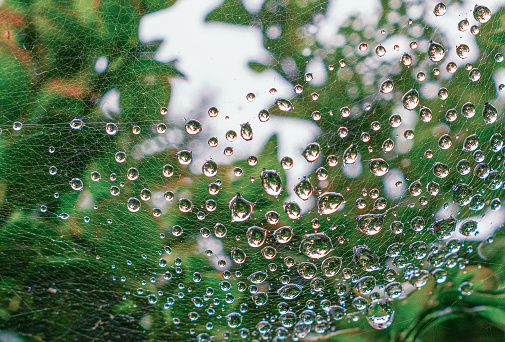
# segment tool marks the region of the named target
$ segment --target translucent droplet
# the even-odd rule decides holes
[[[375,50],[376,54],[378,57],[382,57],[386,54],[386,50],[384,46],[380,45],[378,45]]]
[[[460,229],[460,233],[465,236],[470,236],[475,234],[477,230],[477,222],[473,220],[467,220],[461,225]]]
[[[198,120],[190,119],[192,120],[188,120],[185,125],[185,129],[188,134],[193,135],[200,133],[202,129],[201,124]]]
[[[182,150],[178,152],[177,152],[176,156],[178,160],[181,165],[187,165],[191,163],[192,161],[192,152],[188,150]]]
[[[215,177],[218,173],[218,168],[219,170],[217,163],[213,160],[208,160],[203,164],[202,169],[202,171],[205,176],[210,177]]]
[[[439,62],[443,59],[445,54],[445,50],[443,46],[437,42],[431,41],[428,50],[428,55],[431,61],[434,62]]]
[[[374,176],[381,177],[388,173],[389,169],[389,164],[382,158],[375,158],[369,160],[369,167],[370,171]]]
[[[163,166],[162,171],[164,177],[171,177],[174,173],[174,167],[172,165],[168,164],[167,164]]]
[[[215,107],[210,107],[208,111],[208,115],[211,117],[215,117],[217,116],[219,112],[217,108]]]
[[[321,148],[319,144],[315,142],[311,143],[309,143],[304,150],[302,154],[308,162],[313,162],[318,159],[321,153]]]
[[[332,277],[336,275],[340,270],[342,263],[342,258],[338,257],[328,257],[322,262],[321,266],[321,270],[323,274],[327,277]]]
[[[439,145],[439,149],[444,150],[449,149],[452,145],[452,139],[449,134],[444,134],[439,138],[438,145]]]
[[[345,203],[344,197],[340,193],[332,192],[326,192],[318,197],[317,200],[318,213],[321,215],[328,215],[333,213],[342,208]]]
[[[469,73],[468,77],[471,82],[476,82],[480,79],[481,75],[481,73],[479,69],[475,68],[473,68]]]
[[[73,178],[72,180],[71,178],[70,184],[72,189],[78,191],[82,191],[83,189],[83,183],[81,179],[79,178]]]
[[[331,240],[326,233],[322,232],[323,233],[318,233],[306,234],[303,238],[300,244],[299,248],[299,252],[303,254],[312,259],[318,259],[322,258],[326,256],[333,250],[333,246]]]
[[[235,263],[240,264],[244,263],[246,259],[246,254],[242,249],[237,247],[233,247],[231,250],[231,255],[232,259]]]
[[[421,119],[424,122],[430,122],[432,118],[432,112],[430,108],[423,106],[421,106],[421,108],[419,112]]]
[[[230,200],[229,205],[230,213],[232,222],[241,222],[245,221],[251,217],[253,204],[245,199],[238,193]]]
[[[353,164],[357,161],[358,155],[357,145],[353,144],[352,144],[344,151],[343,158],[343,162],[344,166],[348,164]]]
[[[487,102],[486,102],[484,106],[482,114],[484,121],[486,124],[490,124],[494,123],[497,119],[498,117],[498,113],[496,109],[491,103]]]
[[[372,253],[369,247],[365,245],[353,246],[353,261],[365,271],[368,272],[379,270],[380,266],[379,263],[379,259],[376,255]]]
[[[266,193],[272,196],[277,197],[281,193],[282,189],[282,182],[280,176],[276,170],[271,170],[263,169],[260,176],[261,181],[264,189]]]
[[[475,6],[473,10],[473,15],[475,19],[476,20],[481,23],[485,23],[490,20],[491,16],[491,11],[486,6],[476,5]]]
[[[109,135],[114,135],[116,134],[118,129],[117,130],[117,125],[113,123],[107,123],[106,128],[106,133]]]
[[[298,273],[302,278],[307,279],[312,279],[317,273],[317,268],[315,264],[310,262],[301,262],[300,264],[299,262],[297,269]]]
[[[237,328],[241,325],[242,321],[242,316],[241,314],[236,312],[232,312],[226,316],[226,319],[229,327],[233,329],[236,328]]]
[[[132,197],[128,199],[127,203],[127,207],[130,212],[136,212],[140,209],[141,205],[141,201],[136,198]]]
[[[405,109],[412,110],[418,106],[419,104],[419,94],[417,90],[413,88],[412,88],[404,94],[402,98],[402,102]]]
[[[309,199],[312,194],[313,190],[313,186],[312,185],[307,177],[303,177],[300,181],[295,187],[294,190],[298,197],[304,201]]]
[[[294,108],[292,104],[289,100],[280,98],[276,100],[276,104],[279,109],[284,112],[288,112],[293,110]]]
[[[356,229],[369,236],[374,235],[378,233],[382,230],[384,222],[384,214],[365,214],[363,215],[359,215],[356,217],[357,223]]]
[[[300,285],[294,284],[286,284],[277,290],[277,294],[282,298],[286,300],[292,300],[296,298],[301,294],[302,288]]]
[[[462,59],[466,59],[468,56],[470,52],[470,48],[465,44],[461,44],[456,47],[456,52],[458,56]]]
[[[291,240],[293,236],[293,228],[289,226],[284,226],[277,229],[273,232],[273,234],[277,242],[281,244],[285,244],[291,241]]]
[[[448,176],[449,172],[449,166],[446,164],[439,162],[437,162],[433,164],[432,170],[433,174],[437,177],[440,178],[444,178]]]
[[[130,181],[134,181],[134,180],[138,179],[139,175],[139,172],[137,168],[133,167],[132,167],[128,169],[127,173],[127,177]]]
[[[80,119],[73,119],[70,123],[70,127],[73,129],[77,130],[81,129],[84,125],[84,122]]]
[[[462,20],[458,23],[458,30],[462,32],[466,31],[469,27],[470,26],[469,22],[467,18],[466,18]]]
[[[462,106],[461,113],[465,118],[471,118],[475,115],[476,111],[475,105],[469,101]]]
[[[433,12],[435,15],[436,16],[442,16],[446,13],[447,9],[446,5],[443,3],[438,3],[435,7],[433,11]]]
[[[256,226],[252,226],[247,229],[247,241],[250,247],[257,248],[262,246],[266,240],[268,230]]]
[[[455,232],[456,226],[456,219],[455,219],[451,217],[446,219],[436,221],[428,227],[428,231],[429,229],[439,240],[450,238],[453,234]]]
[[[376,285],[376,281],[375,277],[371,276],[365,276],[361,278],[356,282],[355,288],[358,293],[362,295],[370,295],[374,289]]]
[[[464,183],[460,183],[454,186],[453,187],[453,202],[457,205],[461,206],[465,206],[469,204],[472,196],[473,192],[471,187]]]
[[[299,219],[301,216],[301,210],[299,206],[296,202],[291,202],[293,201],[289,202],[285,202],[283,206],[285,212],[289,218],[295,220],[295,219]]]
[[[253,139],[253,133],[251,125],[247,122],[248,123],[241,124],[241,136],[244,140],[249,141]]]
[[[268,276],[266,272],[262,271],[257,271],[253,273],[248,277],[248,279],[249,281],[254,284],[260,284],[264,282],[267,278]]]
[[[389,303],[382,299],[380,300],[374,301],[368,306],[366,314],[367,322],[374,328],[378,330],[385,329],[390,326],[394,318],[394,311],[391,307]]]

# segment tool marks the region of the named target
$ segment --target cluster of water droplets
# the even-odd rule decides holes
[[[176,326],[189,319],[190,334],[198,334],[200,340],[210,339],[214,325],[221,321],[243,338],[253,337],[268,340],[301,339],[312,333],[325,334],[334,331],[340,321],[355,321],[363,317],[374,329],[387,329],[395,319],[394,301],[425,285],[432,277],[436,283],[445,283],[449,272],[465,269],[470,262],[464,253],[465,239],[478,235],[478,219],[471,215],[487,208],[498,211],[502,204],[497,193],[504,189],[503,136],[498,127],[491,136],[476,126],[496,125],[503,116],[490,99],[481,103],[465,102],[454,108],[429,108],[420,85],[404,87],[405,83],[392,76],[381,81],[375,93],[391,97],[398,105],[392,113],[374,112],[374,103],[363,105],[363,113],[374,113],[376,118],[366,130],[356,122],[355,106],[345,103],[338,109],[324,112],[321,108],[310,112],[307,118],[316,122],[333,121],[332,138],[342,143],[335,147],[321,140],[311,141],[299,152],[306,162],[315,165],[316,171],[299,178],[293,188],[287,188],[286,174],[293,168],[295,156],[285,156],[274,166],[257,167],[264,161],[251,155],[243,165],[232,168],[209,159],[200,165],[204,186],[197,189],[207,197],[203,203],[192,200],[189,194],[145,187],[126,197],[122,207],[135,216],[148,207],[154,218],[162,218],[163,210],[153,200],[157,193],[191,224],[173,224],[162,235],[163,240],[188,241],[193,235],[204,248],[205,262],[215,262],[221,281],[216,285],[205,272],[193,271],[190,284],[183,281],[188,261],[176,256],[194,244],[194,239],[173,249],[167,244],[155,259],[156,270],[149,281],[143,280],[134,293],[150,305],[163,305]],[[230,143],[238,139],[254,142],[253,130],[261,130],[261,124],[270,120],[270,111],[286,115],[297,110],[297,101],[279,97],[272,108],[259,111],[257,123],[243,122],[237,131],[229,129],[223,137],[210,137],[208,146],[216,147],[221,139]],[[423,160],[400,160],[396,147],[425,133],[419,128],[415,131],[405,113],[410,113],[421,119],[419,125],[441,122],[429,134],[435,136],[422,152]],[[182,148],[175,152],[173,161],[159,167],[157,177],[171,182],[181,178],[185,167],[195,162],[192,150]],[[420,179],[398,178],[393,188],[403,189],[396,198],[386,195],[386,180],[400,168],[407,169],[413,165],[426,170]],[[360,177],[369,179],[370,188],[356,189],[352,182],[338,181],[345,171],[363,164],[368,164]],[[431,62],[440,66],[448,51],[441,41],[431,40],[425,52]],[[89,179],[70,178],[70,188],[81,193],[89,187],[89,181],[103,183],[100,171],[92,170]],[[188,137],[200,135],[206,128],[196,119],[185,120],[184,129]],[[486,7],[477,5],[473,11],[474,19],[481,24],[490,20],[491,13]],[[130,166],[124,175],[125,182],[140,183],[144,176],[135,166]],[[236,179],[245,174],[250,175],[250,188],[242,185],[235,189],[224,172],[229,172]],[[307,72],[304,85],[294,85],[295,96],[304,96],[314,76]],[[117,151],[111,157],[116,164],[128,164],[132,160],[127,152]],[[421,209],[444,210],[455,205],[455,214],[440,218]],[[468,82],[477,82],[484,76],[483,71],[469,66]],[[470,55],[470,47],[463,43],[455,47],[457,56],[463,60]],[[441,2],[433,10],[434,15],[441,18],[451,9]],[[411,54],[405,53],[397,63],[408,69],[414,62]],[[117,198],[124,191],[125,183],[110,186],[110,196]],[[121,130],[115,123],[106,123],[106,135],[114,136]],[[185,305],[189,300],[191,309],[186,317],[179,317],[178,304]],[[453,94],[442,86],[437,93],[438,100],[444,101]],[[81,119],[70,121],[71,129],[82,130],[87,126]],[[462,295],[471,295],[472,283],[462,283],[459,288]],[[383,45],[377,45],[374,51],[381,59],[389,53]],[[168,127],[163,121],[155,126],[155,134],[164,134]],[[222,115],[215,106],[207,110],[210,120]],[[414,77],[420,84],[427,78],[426,72],[418,71]],[[470,25],[464,18],[455,29],[465,31]],[[368,43],[361,43],[356,47],[360,53],[368,53]],[[458,131],[449,129],[464,120],[471,120]],[[309,96],[314,103],[321,102],[320,95],[313,91]],[[222,152],[229,157],[235,152],[229,145]],[[250,102],[255,101],[255,93],[248,93],[245,98]],[[307,212],[303,204],[313,201],[314,207]],[[340,60],[339,69],[349,68],[345,60]],[[233,194],[225,199],[218,196],[221,191]],[[493,60],[500,64],[504,57],[498,53]],[[140,126],[133,126],[132,134],[140,134]],[[58,172],[55,166],[49,166],[50,176]],[[22,129],[22,124],[14,123],[14,130]],[[449,72],[455,67],[449,62],[446,67]],[[248,191],[255,185],[261,192]],[[111,174],[109,179],[115,182],[117,175]],[[166,115],[167,109],[162,107],[160,113]],[[383,134],[386,129],[396,133]],[[171,291],[161,290],[166,285]]]

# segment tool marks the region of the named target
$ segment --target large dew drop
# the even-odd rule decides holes
[[[345,203],[344,197],[340,193],[332,192],[327,192],[318,197],[317,202],[318,211],[320,215],[328,215],[333,213],[342,208]]]
[[[353,164],[357,161],[358,155],[357,145],[353,144],[352,144],[344,151],[343,158],[343,162],[344,166],[348,164]]]
[[[294,108],[292,104],[289,100],[280,98],[276,100],[276,104],[278,108],[282,111],[287,112],[292,111]]]
[[[429,46],[428,49],[428,55],[431,61],[434,62],[439,62],[443,59],[445,54],[445,50],[443,46],[437,42],[431,41]]]
[[[249,227],[246,234],[247,236],[247,241],[250,247],[257,248],[262,246],[266,240],[267,235],[268,231],[266,229],[255,226],[250,226],[252,227]]]
[[[297,298],[300,294],[302,290],[302,286],[295,284],[286,284],[277,290],[278,295],[282,298],[286,300],[291,300]]]
[[[365,245],[362,245],[353,247],[353,261],[365,271],[368,272],[379,270],[380,266],[379,263],[379,259],[376,255],[372,253],[369,247]]]
[[[229,327],[232,328],[237,328],[241,325],[242,321],[242,316],[241,314],[236,312],[232,312],[226,316],[226,319]]]
[[[370,236],[379,233],[382,229],[384,222],[384,214],[365,214],[363,215],[357,215],[357,225],[356,229]]]
[[[251,125],[248,122],[241,125],[241,136],[244,140],[249,141],[253,139],[253,133]]]
[[[319,144],[315,142],[308,144],[302,154],[308,162],[314,162],[320,156],[321,152],[321,148]]]
[[[238,193],[229,201],[229,206],[231,217],[231,222],[240,222],[245,221],[251,217],[253,204],[245,199]]]
[[[336,275],[339,272],[342,265],[342,258],[338,257],[329,257],[323,261],[321,265],[321,270],[323,274],[327,277],[331,277]]]
[[[280,176],[276,170],[271,170],[263,169],[260,176],[261,182],[264,189],[266,193],[272,196],[277,197],[281,193],[282,189],[282,182]]]
[[[369,160],[369,167],[370,171],[374,176],[381,177],[388,173],[389,169],[389,164],[382,158],[376,158]]]
[[[333,249],[333,246],[331,240],[326,233],[322,232],[323,233],[316,233],[308,234],[304,236],[299,248],[300,253],[304,254],[310,258],[315,259],[319,259],[324,257],[330,253]]]
[[[441,240],[450,238],[456,229],[456,219],[449,217],[449,218],[441,220],[436,221],[429,226],[428,229],[429,230],[437,237],[437,239]]]
[[[394,316],[394,311],[391,307],[389,303],[382,299],[374,301],[368,306],[366,316],[368,323],[374,328],[380,330],[385,329],[390,326],[393,320]]]
[[[402,98],[402,102],[405,109],[409,110],[413,110],[415,108],[419,105],[419,93],[416,89],[412,88],[404,94]]]
[[[313,190],[313,186],[312,185],[307,177],[303,177],[300,181],[295,187],[294,190],[298,197],[303,200],[305,201],[309,199],[312,194]]]

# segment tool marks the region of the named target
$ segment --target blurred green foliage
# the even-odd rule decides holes
[[[277,198],[265,195],[258,177],[263,168],[280,170],[275,136],[271,138],[254,167],[243,161],[219,168],[222,182],[218,195],[208,195],[209,178],[191,175],[186,168],[177,166],[174,147],[145,159],[116,163],[113,156],[151,137],[152,116],[170,99],[170,77],[181,76],[173,64],[162,64],[152,59],[156,46],[138,42],[138,22],[143,15],[172,5],[173,1],[49,1],[8,1],[0,9],[2,31],[1,62],[0,127],[11,127],[15,120],[23,123],[22,131],[6,130],[0,137],[1,202],[0,209],[0,328],[28,341],[71,340],[179,341],[197,339],[187,331],[204,332],[206,321],[214,321],[213,333],[221,341],[223,332],[231,331],[230,341],[240,339],[238,329],[229,329],[224,315],[239,311],[240,303],[249,302],[241,328],[253,329],[266,313],[277,314],[279,283],[259,290],[268,292],[269,300],[265,306],[252,306],[249,295],[236,289],[240,278],[231,277],[233,301],[213,316],[200,309],[201,318],[193,323],[187,314],[195,309],[189,297],[204,296],[208,286],[213,288],[219,298],[225,297],[219,286],[224,276],[212,266],[212,262],[194,242],[202,226],[212,229],[217,222],[225,224],[229,232],[223,241],[227,255],[233,246],[247,250],[247,267],[232,264],[231,272],[241,270],[244,278],[255,270],[266,270],[271,262],[246,244],[245,230],[253,224],[269,228],[263,216],[268,209],[282,213],[286,192]],[[361,155],[366,156],[370,148],[376,152],[393,130],[385,123],[398,103],[379,97],[376,84],[367,86],[356,72],[345,81],[334,71],[323,87],[304,82],[304,67],[311,57],[300,54],[306,44],[297,31],[327,9],[326,1],[313,1],[304,8],[291,1],[270,12],[265,6],[253,16],[237,0],[227,0],[208,15],[207,20],[239,25],[262,25],[265,46],[274,55],[272,66],[251,62],[251,68],[259,72],[272,68],[294,84],[304,84],[304,92],[292,100],[295,110],[288,113],[270,107],[270,114],[305,118],[316,109],[324,115],[318,123],[323,132],[319,139],[324,155],[335,154],[338,158],[351,143],[358,144]],[[332,321],[320,339],[331,341],[492,341],[504,340],[505,318],[503,232],[496,233],[493,243],[464,243],[480,249],[486,260],[482,260],[476,253],[464,254],[471,264],[464,271],[450,268],[447,282],[437,285],[433,280],[401,301],[394,301],[395,322],[383,332],[370,328],[365,319]],[[379,238],[356,231],[356,215],[364,213],[348,202],[343,215],[335,215],[327,220],[312,211],[297,221],[282,219],[276,226],[291,225],[296,233],[288,246],[268,242],[277,248],[277,269],[268,273],[273,280],[291,271],[292,282],[304,282],[293,270],[287,269],[280,259],[291,255],[298,263],[308,259],[289,246],[298,246],[304,234],[312,232],[311,221],[316,218],[334,242],[337,255],[343,257],[343,267],[352,267],[352,246],[366,244],[384,261],[384,253],[391,242],[436,241],[431,232],[415,233],[407,227],[413,216],[422,215],[428,225],[434,222],[433,213],[452,198],[452,186],[461,177],[454,172],[441,183],[441,195],[425,204],[406,205],[413,200],[405,196],[387,206],[394,208],[385,213],[385,226],[398,219],[405,223],[405,234],[393,235],[384,229]],[[408,180],[423,179],[423,184],[436,179],[431,172],[433,160],[455,165],[464,153],[459,150],[440,150],[432,128],[444,120],[445,110],[462,105],[459,97],[449,97],[448,101],[426,100],[421,104],[433,109],[433,122],[419,124],[410,154],[388,160],[390,168],[399,167]],[[488,128],[480,122],[484,99],[496,98],[495,88],[484,82],[468,83],[468,72],[460,67],[450,80],[440,80],[441,85],[478,106],[474,124],[460,119],[450,124],[450,132],[464,132],[473,124],[483,143],[503,128],[503,119]],[[159,219],[144,207],[132,216],[126,209],[126,199],[144,188],[175,191],[179,197],[189,197],[196,207],[192,213],[181,213],[175,204]],[[490,75],[498,67],[487,60],[503,47],[503,8],[483,27],[477,41],[484,53],[478,63],[481,73]],[[381,180],[365,171],[359,179],[345,179],[337,168],[329,168],[328,188],[344,193],[346,198],[359,198],[362,189],[382,188]],[[120,133],[107,136],[103,116],[96,103],[107,90],[115,88],[121,93],[122,114],[114,119]],[[238,190],[255,205],[253,219],[240,223],[230,223],[228,203]],[[342,106],[362,105],[372,97],[374,109],[352,119],[340,118],[339,111]],[[402,93],[418,84],[408,67],[391,77]],[[73,191],[67,182],[76,176],[86,180],[94,170],[100,170],[103,180],[91,183],[81,192]],[[121,182],[129,167],[137,167],[141,176],[136,182],[124,182],[119,199],[110,195],[110,187]],[[176,299],[176,304],[166,309],[161,301],[151,306],[145,296],[160,291]],[[361,144],[360,136],[377,119],[383,125],[368,144]],[[217,211],[206,213],[203,223],[195,214],[211,196],[217,203]],[[320,294],[304,291],[294,309],[298,315],[308,300],[321,301]],[[279,62],[285,57],[293,58],[299,70],[298,75],[286,75]],[[338,68],[338,61],[345,58],[342,48],[324,56],[324,63]],[[107,56],[110,64],[103,74],[94,73],[94,64],[98,56]],[[266,28],[273,24],[279,25],[283,34],[276,41],[267,37]],[[182,273],[157,264],[161,254],[170,266],[180,257]],[[463,297],[457,287],[467,280],[473,284],[473,295]],[[175,166],[175,177],[163,178],[160,170],[167,163]],[[78,117],[86,123],[81,130],[73,130],[68,123]],[[89,195],[100,210],[77,204]],[[335,130],[344,125],[349,131],[347,139],[340,139]],[[243,177],[227,177],[235,166],[244,169]],[[172,236],[170,228],[176,224],[184,228],[182,236]],[[476,189],[484,188],[482,182],[473,178],[468,183]],[[203,275],[200,285],[192,281],[194,271]],[[423,154],[430,147],[434,154],[429,164]],[[346,89],[356,85],[359,96],[350,96]],[[357,56],[347,63],[354,66],[366,57]],[[140,135],[131,134],[133,124],[142,127]],[[340,32],[349,36],[355,31],[348,25]],[[58,175],[49,175],[48,168],[56,164]],[[384,1],[383,24],[390,9]],[[425,26],[425,36],[436,35],[429,26]],[[496,169],[501,160],[494,158],[489,163]],[[491,196],[504,198],[502,188]],[[472,212],[462,208],[460,216],[469,216]],[[177,300],[178,292],[185,292],[185,300]],[[166,282],[163,277],[168,269],[172,278]],[[397,23],[392,31],[400,32],[404,29]],[[318,184],[316,175],[310,175],[311,183]],[[319,94],[318,102],[312,100],[311,93]],[[118,175],[118,181],[108,178],[111,173]],[[334,281],[327,279],[327,288],[334,286]],[[170,246],[173,254],[161,253]],[[422,51],[418,59],[427,59]],[[383,283],[382,274],[374,274]]]

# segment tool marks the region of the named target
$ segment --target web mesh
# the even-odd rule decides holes
[[[225,2],[50,2],[4,2],[0,7],[3,35],[0,107],[2,191],[0,240],[1,280],[0,337],[5,340],[295,340],[433,340],[447,333],[443,325],[427,325],[463,315],[457,326],[467,326],[469,311],[475,326],[487,327],[490,339],[503,338],[503,331],[488,326],[501,323],[503,271],[501,226],[505,223],[503,175],[503,9],[500,1],[487,1],[483,9],[466,2],[436,3],[388,1],[346,5],[336,1]],[[476,334],[462,328],[448,339]]]

